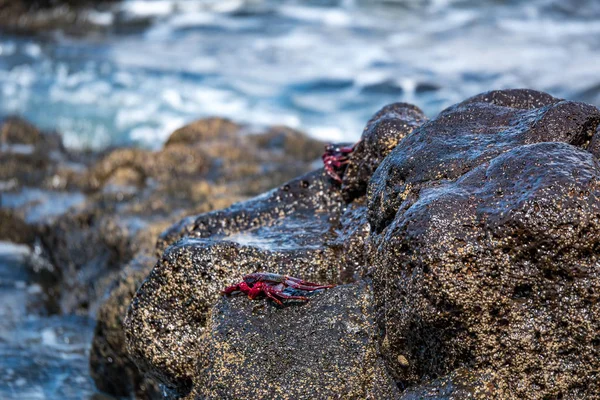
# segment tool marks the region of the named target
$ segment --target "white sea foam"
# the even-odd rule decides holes
[[[142,34],[112,37],[99,41],[62,39],[58,44],[8,37],[0,39],[0,114],[21,113],[43,128],[60,130],[71,148],[99,147],[130,140],[156,148],[175,125],[205,116],[219,115],[255,125],[288,124],[326,140],[357,139],[367,118],[384,104],[395,101],[413,101],[431,115],[455,101],[491,88],[530,87],[568,98],[583,93],[587,101],[600,100],[598,85],[599,43],[595,38],[600,29],[597,19],[568,14],[559,22],[551,10],[554,0],[538,0],[510,5],[493,1],[439,0],[384,2],[341,1],[338,6],[320,6],[294,1],[254,0],[242,1],[128,0],[115,7],[122,15],[154,21]],[[106,14],[93,16],[102,24],[111,24]],[[439,89],[419,91],[423,83]]]

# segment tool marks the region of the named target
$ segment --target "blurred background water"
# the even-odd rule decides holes
[[[333,1],[233,0],[126,0],[110,10],[95,13],[90,17],[103,28],[75,38],[61,31],[35,37],[2,35],[0,39],[0,115],[19,114],[44,128],[61,131],[69,148],[93,148],[134,143],[145,147],[158,148],[172,130],[201,116],[223,116],[255,125],[285,124],[330,141],[357,140],[368,117],[384,104],[395,101],[414,102],[432,116],[445,107],[476,93],[496,88],[525,87],[547,91],[557,96],[599,104],[600,78],[596,71],[600,61],[600,2],[593,0],[401,0],[375,1],[343,0]]]
[[[0,399],[12,400],[57,399],[100,399],[89,373],[87,354],[93,334],[94,320],[87,316],[65,315],[50,315],[44,311],[46,299],[43,288],[29,277],[30,263],[41,262],[27,246],[13,244],[6,242],[0,242]]]

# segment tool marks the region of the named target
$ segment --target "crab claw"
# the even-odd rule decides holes
[[[350,162],[349,155],[354,151],[356,144],[352,146],[342,146],[331,144],[325,146],[325,151],[322,157],[325,171],[332,179],[341,184],[342,182],[342,175],[345,169],[345,166]]]
[[[227,287],[221,291],[221,294],[226,295],[228,295],[233,294],[237,292],[241,292],[246,293],[246,291],[250,289],[246,283],[247,282],[241,282],[241,283]]]

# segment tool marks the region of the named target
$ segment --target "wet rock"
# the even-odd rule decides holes
[[[244,275],[259,270],[298,276],[310,281],[337,282],[340,274],[339,265],[334,252],[323,245],[328,238],[323,232],[335,233],[332,224],[341,212],[343,201],[325,173],[320,170],[289,182],[263,196],[236,204],[227,209],[198,216],[191,227],[184,224],[190,220],[174,226],[162,236],[162,241],[174,243],[166,249],[161,259],[138,291],[128,312],[126,332],[131,354],[142,369],[164,384],[180,392],[189,390],[202,346],[200,339],[205,330],[208,310],[220,295],[220,291]]]
[[[342,186],[345,198],[348,202],[365,194],[369,180],[381,162],[396,146],[400,140],[424,123],[427,119],[423,113],[418,107],[404,103],[393,103],[379,110],[367,123],[360,140],[356,145],[353,152],[350,156],[350,162],[343,176]]]
[[[248,301],[245,297],[223,298],[213,307],[208,321],[204,356],[205,364],[199,366],[199,381],[195,383],[192,398],[279,398],[308,399],[321,398],[325,395],[332,398],[387,399],[397,397],[398,390],[394,382],[390,379],[378,354],[372,294],[368,283],[362,282],[357,284],[342,286],[314,295],[307,304],[297,304],[279,308],[269,303]]]
[[[250,135],[249,140],[254,141],[259,147],[269,151],[277,152],[287,158],[292,163],[299,161],[311,162],[320,158],[323,153],[325,143],[315,140],[308,140],[305,134],[285,126],[273,126],[263,133]]]
[[[216,208],[223,208],[254,193],[256,189],[244,183],[251,180],[259,188],[282,181],[309,169],[311,162],[288,161],[279,149],[265,149],[245,137],[242,127],[231,122],[211,118],[194,123],[175,132],[165,148],[155,152],[141,149],[116,149],[101,157],[90,157],[84,160],[82,169],[71,176],[70,186],[80,189],[78,208],[68,211],[69,207],[57,211],[51,221],[41,218],[35,221],[39,226],[40,239],[50,260],[58,267],[64,291],[61,301],[63,312],[95,312],[108,286],[126,263],[139,254],[154,254],[155,243],[159,233],[186,214],[206,212]],[[31,220],[33,207],[40,208],[36,202],[28,206],[16,195],[14,204],[21,204],[13,214],[20,215],[21,210]],[[51,160],[53,168],[57,170],[71,159],[66,156]],[[214,150],[220,148],[236,149],[241,144],[246,157],[238,157],[238,150],[231,152]],[[30,197],[43,199],[50,194],[41,191],[37,196],[32,192]],[[38,181],[42,184],[48,180],[46,169]],[[65,204],[66,200],[56,194],[54,198],[56,203]],[[294,137],[297,142],[303,142],[298,132]],[[305,146],[313,140],[304,136]],[[268,164],[275,173],[264,170]],[[26,182],[19,181],[18,187]]]
[[[4,120],[2,126],[0,133],[0,143],[5,144],[17,144],[34,145],[40,142],[42,139],[40,131],[34,126],[22,118],[16,117],[9,117]]]
[[[58,176],[61,172],[59,166],[59,162],[75,162],[63,148],[60,138],[57,134],[49,132],[41,133],[37,128],[21,118],[15,117],[8,117],[1,122],[0,129],[0,191],[14,190],[25,185],[50,186],[49,177]]]
[[[210,309],[218,299],[223,288],[240,280],[243,275],[257,271],[266,271],[300,277],[306,280],[327,283],[348,283],[364,278],[369,272],[366,258],[367,238],[370,231],[364,197],[349,204],[343,199],[343,190],[321,169],[290,181],[271,191],[253,199],[236,204],[226,209],[184,219],[164,232],[158,242],[158,248],[164,252],[161,259],[138,291],[128,312],[125,327],[130,352],[139,367],[178,396],[200,388],[197,366],[206,361],[206,339],[214,334],[207,327]],[[406,104],[385,109],[381,116],[387,111],[397,110],[395,115],[406,118],[396,125],[402,129],[375,129],[369,132],[365,143],[381,144],[387,141],[399,140],[414,122],[410,116],[419,112]],[[249,137],[273,148],[273,134]],[[367,174],[379,160],[372,159],[369,167],[360,170],[360,179],[369,180]],[[364,152],[373,158],[382,156],[384,149],[371,150],[365,148]],[[368,352],[367,347],[361,347],[358,352]],[[247,375],[239,379],[252,379]],[[292,136],[297,143],[297,133]]]
[[[493,91],[474,97],[445,110],[435,119],[404,139],[384,162],[371,182],[369,195],[370,207],[369,219],[374,229],[380,231],[392,220],[402,202],[410,195],[412,188],[430,182],[456,179],[473,168],[517,146],[541,142],[557,141],[588,148],[600,120],[600,114],[595,106],[556,99],[546,94],[528,90]]]
[[[124,339],[122,322],[127,308],[136,291],[155,263],[154,257],[145,257],[141,256],[133,260],[121,274],[107,301],[103,303],[97,314],[97,323],[95,327],[94,336],[90,353],[90,371],[97,387],[103,392],[122,397],[128,397],[134,394],[138,398],[162,398],[162,394],[155,382],[144,377],[130,359]]]
[[[64,149],[58,135],[50,132],[41,132],[35,127],[24,120],[16,117],[10,117],[3,120],[0,126],[0,214],[2,222],[0,229],[0,240],[7,240],[32,245],[42,223],[50,220],[80,202],[82,196],[76,191],[78,160]]]
[[[165,144],[165,148],[175,144],[192,145],[204,142],[211,141],[220,140],[224,142],[229,142],[237,136],[242,126],[228,119],[220,118],[205,118],[193,122],[183,127],[178,129],[172,133]]]
[[[600,395],[597,388],[600,275],[598,253],[600,237],[600,164],[596,157],[600,111],[593,106],[566,101],[527,89],[484,93],[451,107],[429,122],[416,107],[399,103],[381,109],[369,122],[344,174],[341,188],[322,169],[294,179],[265,194],[221,210],[183,219],[162,233],[157,245],[163,256],[137,292],[125,318],[126,341],[134,363],[177,398],[322,397],[332,393],[352,398],[593,398]],[[324,283],[352,283],[314,296],[308,304],[278,308],[265,301],[250,302],[245,297],[220,299],[220,290],[256,270],[280,273]],[[363,323],[352,336],[342,324],[358,316]],[[339,369],[330,370],[327,354]],[[368,294],[373,276],[373,300]]]
[[[492,387],[486,384],[493,372],[489,371],[485,374],[476,374],[465,368],[454,371],[448,375],[408,389],[398,396],[399,400],[427,400],[425,399],[438,400],[471,399],[495,398],[495,394]]]
[[[24,244],[32,243],[35,237],[35,231],[29,225],[24,222],[24,215],[16,215],[14,210],[0,209],[0,221],[3,221],[0,225],[0,240]],[[0,192],[0,205],[2,202],[2,195]]]
[[[279,128],[248,137],[240,125],[216,119],[201,120],[176,132],[164,148],[156,152],[139,149],[116,149],[100,153],[75,153],[64,149],[58,135],[42,132],[20,118],[8,118],[0,129],[0,216],[3,222],[0,227],[0,239],[17,241],[35,246],[53,267],[44,271],[44,289],[52,300],[47,309],[54,312],[98,315],[99,321],[91,353],[93,374],[98,387],[109,393],[123,396],[135,392],[142,397],[155,396],[157,386],[142,376],[128,358],[121,326],[124,308],[155,262],[155,244],[160,232],[187,214],[198,214],[225,207],[309,170],[313,161],[309,155],[299,160],[291,159],[284,152],[297,146],[301,149],[321,148],[322,144],[295,131]],[[122,268],[133,260],[153,260],[144,268],[134,268],[133,272],[124,273]],[[110,290],[115,293],[101,306]]]
[[[100,1],[88,0],[0,0],[0,28],[6,31],[11,31],[21,33],[32,33],[57,29],[62,29],[68,31],[74,31],[81,34],[93,29],[103,28],[95,23],[89,14],[94,11],[105,10],[112,4],[121,0],[104,0]]]
[[[460,368],[468,365],[471,388],[450,398],[463,398],[469,393],[479,398],[592,398],[600,396],[598,376],[598,332],[600,328],[598,251],[600,236],[600,164],[588,150],[600,121],[600,111],[593,106],[556,99],[539,92],[516,90],[482,94],[450,108],[403,139],[380,166],[369,185],[369,218],[373,231],[369,239],[377,250],[369,256],[374,266],[374,291],[389,373],[411,393],[422,393],[419,385],[442,390]]]
[[[242,135],[243,131],[239,125],[221,119],[208,119],[196,122],[175,132],[163,150],[156,152],[130,149],[118,151],[118,155],[110,154],[90,170],[91,182],[97,182],[97,190],[104,202],[114,201],[115,195],[123,195],[115,211],[117,226],[122,225],[126,215],[135,215],[137,221],[153,222],[138,229],[138,235],[108,233],[102,238],[111,238],[111,248],[126,252],[128,257],[120,257],[119,265],[135,254],[136,260],[142,255],[154,254],[154,244],[159,233],[183,213],[202,213],[217,208],[224,208],[236,199],[242,199],[255,190],[249,185],[242,184],[246,179],[253,180],[256,187],[264,187],[307,170],[312,161],[301,162],[288,160],[279,148],[265,148]],[[146,379],[131,362],[127,351],[121,326],[125,308],[133,294],[148,274],[150,264],[141,269],[125,276],[99,311],[97,328],[92,351],[92,366],[97,386],[110,393],[121,395],[134,392],[140,397],[154,396],[157,390],[152,378]],[[294,139],[301,143],[317,142],[304,136],[300,138],[297,133]],[[276,174],[264,170],[260,174],[261,165],[269,165],[275,170],[279,166]],[[216,283],[211,292],[209,287],[204,288],[213,296],[221,289]],[[160,242],[167,246],[175,240],[164,239]],[[133,184],[136,189],[129,191],[124,189]],[[240,145],[245,155],[240,157]],[[110,221],[114,217],[103,216]]]

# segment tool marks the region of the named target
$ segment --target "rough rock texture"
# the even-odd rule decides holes
[[[159,262],[139,290],[129,310],[126,326],[131,353],[141,367],[162,383],[181,392],[188,391],[202,346],[200,338],[206,325],[207,314],[223,288],[247,273],[262,270],[302,277],[313,281],[336,282],[340,274],[334,252],[323,247],[323,242],[327,239],[320,234],[332,230],[330,221],[341,209],[341,196],[329,196],[332,186],[326,174],[321,170],[290,182],[264,196],[235,205],[228,209],[207,214],[198,218],[191,233],[167,248]]]
[[[130,359],[124,342],[123,327],[122,323],[128,306],[136,291],[155,262],[155,258],[140,256],[135,259],[122,271],[120,279],[117,280],[108,300],[102,304],[97,314],[97,323],[90,353],[90,371],[98,389],[104,392],[119,396],[130,396],[134,393],[137,398],[162,398],[162,393],[155,382],[149,379],[145,379]]]
[[[134,177],[124,182],[133,182],[136,186],[134,199],[139,199],[140,185],[144,182],[151,182],[151,189],[140,204],[134,202],[127,208],[121,206],[121,213],[129,209],[144,220],[154,220],[147,213],[151,211],[154,218],[158,215],[165,215],[171,222],[183,213],[205,212],[215,208],[222,208],[235,200],[260,192],[308,169],[312,160],[288,160],[281,150],[291,142],[310,149],[323,149],[323,144],[297,132],[292,135],[285,133],[278,134],[279,142],[269,147],[261,142],[261,138],[273,135],[273,130],[251,136],[243,136],[243,127],[227,120],[214,118],[197,121],[173,133],[163,150],[157,154],[138,150],[122,150],[118,156],[113,153],[99,163],[91,171],[93,185],[96,181],[106,191],[107,184],[113,186],[108,192],[113,193],[121,180],[115,176]],[[145,263],[142,267],[126,273],[109,299],[100,309],[91,359],[95,380],[100,387],[113,394],[126,395],[134,391],[142,398],[156,396],[158,392],[153,381],[142,378],[129,360],[121,325],[125,309],[134,293],[151,268],[151,263]],[[132,254],[152,254],[158,233],[168,225],[163,223],[156,229],[142,231],[144,241],[140,240],[139,235],[130,242],[137,247]],[[124,243],[113,235],[115,245]],[[118,171],[133,171],[125,174]],[[140,243],[147,244],[140,249]]]
[[[398,390],[394,382],[388,376],[382,361],[378,356],[376,330],[371,290],[369,284],[364,281],[358,284],[340,286],[311,297],[311,301],[304,305],[291,305],[281,308],[265,302],[251,302],[244,298],[222,298],[212,309],[208,323],[205,362],[198,374],[200,381],[195,383],[195,393],[190,397],[217,399],[268,398],[296,399],[335,398],[358,399],[388,399],[398,396]]]
[[[394,103],[384,107],[379,111],[368,121],[360,140],[356,145],[353,152],[350,156],[350,162],[344,175],[342,185],[345,199],[349,202],[365,194],[369,180],[381,162],[396,146],[405,136],[424,123],[427,119],[423,113],[418,107],[404,103]]]
[[[256,198],[236,204],[226,209],[184,219],[164,232],[159,240],[159,249],[164,249],[163,256],[139,290],[129,310],[125,325],[130,351],[139,367],[179,396],[199,388],[197,368],[206,358],[206,338],[213,334],[207,327],[208,314],[223,288],[240,280],[243,275],[257,271],[267,271],[301,277],[307,280],[326,283],[343,283],[356,281],[367,275],[366,254],[366,238],[369,232],[364,195],[349,205],[343,199],[344,191],[321,169],[286,183],[275,189]],[[364,142],[382,143],[373,137],[374,131],[390,140],[397,140],[423,118],[413,106],[397,105],[395,110],[403,119],[392,129],[375,118]],[[280,137],[290,137],[289,130],[282,133],[253,137],[270,148],[281,141]],[[385,150],[381,149],[376,152],[364,151],[370,158],[371,166],[380,161]],[[359,378],[365,394],[374,377],[363,375]],[[210,391],[222,384],[207,377],[202,385]],[[258,365],[249,362],[245,367],[246,375]],[[307,347],[306,351],[320,352],[319,348]],[[338,377],[327,384],[335,381],[340,386],[345,386]],[[364,347],[356,351],[368,352]]]
[[[588,150],[600,121],[600,111],[592,106],[556,99],[541,93],[517,90],[482,94],[446,110],[401,141],[376,172],[369,185],[369,220],[374,231],[370,239],[378,251],[370,256],[375,270],[374,289],[379,322],[385,336],[382,341],[391,374],[405,387],[441,377],[467,365],[478,386],[471,389],[474,397],[519,398],[599,398],[600,266],[597,253],[600,248],[600,163]]]
[[[481,94],[449,108],[428,123],[417,108],[399,103],[384,108],[370,120],[338,186],[321,169],[293,180],[268,193],[222,210],[183,219],[162,234],[157,245],[164,254],[135,295],[125,321],[126,340],[136,365],[170,390],[170,396],[192,398],[396,398],[400,399],[527,398],[600,398],[600,305],[600,167],[599,110],[593,106],[563,100],[531,90],[507,90]],[[282,273],[325,283],[348,284],[315,295],[308,304],[278,308],[265,300],[252,302],[245,298],[219,298],[219,290],[255,270]]]
[[[135,391],[143,398],[157,393],[155,385],[141,377],[127,356],[121,324],[124,311],[135,291],[155,263],[155,245],[160,232],[184,216],[226,207],[235,201],[247,198],[310,170],[313,160],[305,156],[291,160],[283,151],[296,147],[313,155],[323,149],[323,143],[287,128],[275,127],[261,133],[246,135],[245,127],[220,118],[210,118],[197,121],[175,132],[166,146],[158,151],[125,148],[108,151],[104,154],[77,154],[64,149],[58,135],[39,131],[21,118],[7,118],[0,127],[0,239],[29,244],[48,260],[43,271],[31,271],[40,276],[44,275],[42,285],[52,303],[47,305],[50,312],[97,314],[99,320],[91,354],[92,372],[99,388],[113,394],[126,396]],[[114,294],[103,304],[108,292],[114,288]],[[181,132],[185,132],[185,140],[181,140]]]

